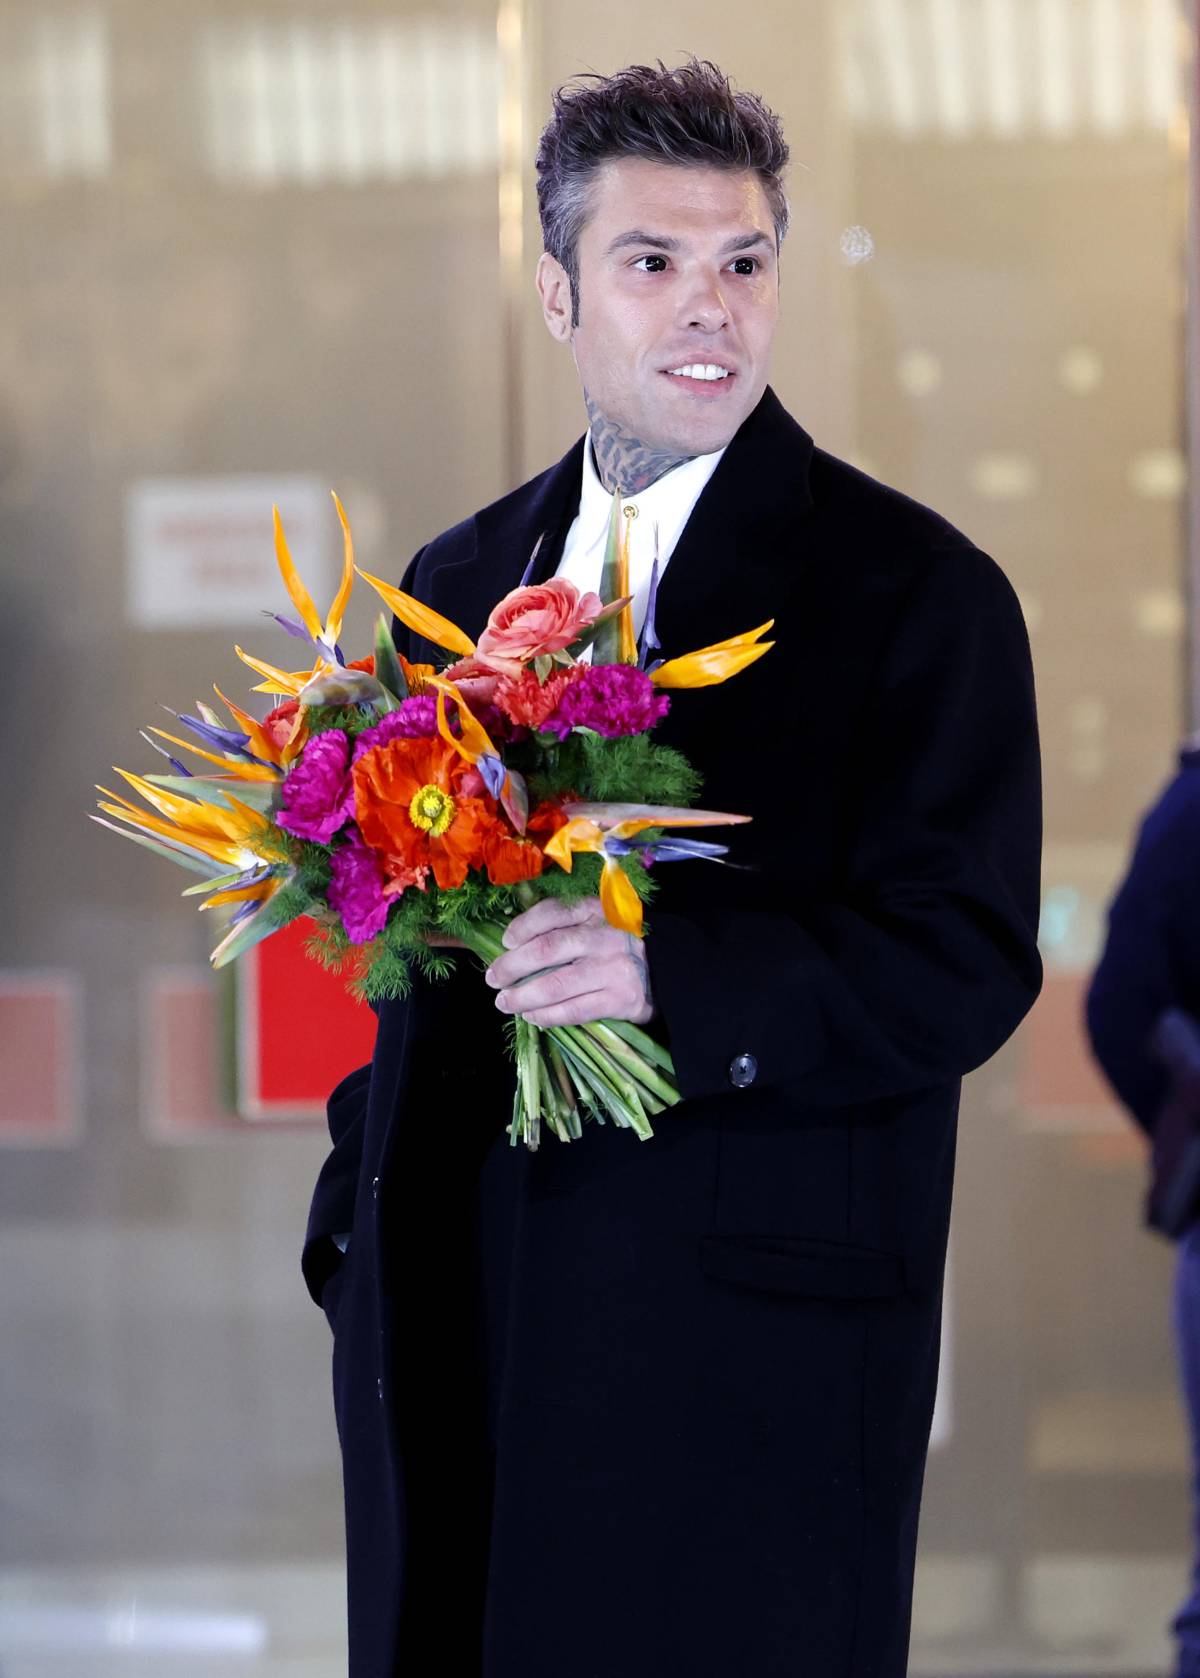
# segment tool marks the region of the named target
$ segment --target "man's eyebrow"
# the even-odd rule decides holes
[[[639,229],[633,229],[618,236],[610,243],[605,254],[613,254],[622,249],[638,246],[670,252],[679,251],[682,241],[668,236],[655,234]],[[762,244],[773,245],[771,237],[761,229],[733,237],[721,247],[721,254],[730,254]]]
[[[759,244],[774,245],[774,240],[761,230],[757,230],[737,237],[727,242],[722,248],[722,254],[728,254],[747,249]]]
[[[680,247],[680,241],[669,237],[649,233],[638,229],[634,229],[620,235],[611,242],[605,254],[611,254],[621,249],[633,246],[649,246],[653,248],[668,251],[677,251]]]

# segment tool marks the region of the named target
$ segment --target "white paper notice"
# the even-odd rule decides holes
[[[279,506],[292,556],[321,613],[330,603],[336,518],[327,488],[318,478],[306,475],[241,475],[215,477],[142,479],[130,485],[126,498],[127,614],[133,625],[148,629],[244,627],[257,623],[263,610],[296,616],[284,589],[273,554],[272,505]]]

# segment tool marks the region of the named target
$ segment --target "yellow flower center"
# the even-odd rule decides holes
[[[434,838],[442,836],[450,826],[455,816],[455,803],[451,796],[431,783],[418,789],[409,806],[410,819],[417,828],[428,833]]]

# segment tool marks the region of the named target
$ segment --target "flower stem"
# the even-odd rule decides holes
[[[538,1028],[518,1014],[514,1019],[517,1084],[509,1133],[513,1146],[522,1141],[531,1150],[538,1148],[542,1121],[562,1141],[582,1136],[580,1106],[600,1121],[606,1116],[620,1127],[631,1128],[641,1140],[653,1135],[650,1116],[680,1100],[669,1053],[631,1022],[600,1020],[577,1026]],[[468,948],[488,965],[504,953],[502,923],[476,923],[454,930]],[[517,895],[525,908],[525,896]]]
[[[607,1021],[594,1021],[587,1029],[595,1040],[631,1075],[635,1077],[666,1104],[671,1104],[679,1099],[679,1091],[672,1082],[658,1073],[645,1057],[630,1047],[620,1035],[613,1030]]]

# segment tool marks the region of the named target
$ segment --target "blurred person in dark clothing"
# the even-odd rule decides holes
[[[1173,1623],[1179,1646],[1177,1678],[1200,1678],[1200,738],[1196,737],[1181,751],[1178,771],[1143,819],[1129,870],[1111,906],[1106,944],[1087,997],[1087,1025],[1094,1052],[1116,1093],[1151,1142],[1151,1177],[1146,1218],[1151,1227],[1179,1244],[1173,1316],[1192,1442],[1197,1548],[1190,1595]]]

